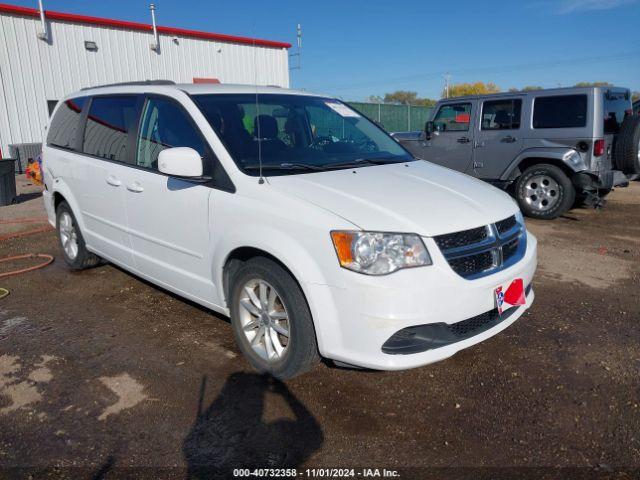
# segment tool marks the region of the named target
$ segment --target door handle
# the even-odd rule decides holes
[[[123,183],[114,176],[110,174],[105,179],[108,184],[113,186],[118,187]]]
[[[502,139],[502,142],[507,143],[513,143],[517,141],[517,138],[510,135],[508,135]]]
[[[466,137],[461,137],[457,139],[458,144],[459,143],[469,143],[470,141],[470,139]]]
[[[135,193],[140,193],[144,191],[144,189],[140,183],[136,181],[135,181],[131,184],[127,185],[127,190],[128,190]]]

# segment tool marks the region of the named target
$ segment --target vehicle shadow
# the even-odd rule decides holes
[[[206,385],[206,376],[202,381],[197,415],[193,426],[183,443],[183,453],[187,467],[187,478],[234,478],[233,470],[239,468],[293,468],[299,466],[323,444],[324,436],[319,423],[300,401],[292,394],[284,383],[267,375],[238,372],[229,376],[219,395],[206,410],[201,409]],[[281,418],[273,422],[265,422],[263,418],[266,393],[281,397],[293,414],[293,418]]]

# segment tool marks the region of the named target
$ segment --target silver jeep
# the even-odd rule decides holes
[[[627,186],[629,181],[640,176],[640,117],[633,115],[630,90],[624,88],[608,87],[576,87],[556,89],[441,99],[436,106],[432,120],[426,123],[424,132],[397,133],[393,136],[415,156],[474,176],[507,190],[518,200],[523,213],[531,217],[550,219],[560,216],[579,202],[599,206],[603,204],[603,199],[614,187]]]

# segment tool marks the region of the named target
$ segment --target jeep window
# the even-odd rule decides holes
[[[434,122],[440,131],[468,131],[471,114],[471,103],[459,103],[457,104],[450,104],[442,105],[434,118]]]
[[[484,101],[482,108],[482,113],[481,130],[502,130],[519,129],[522,103],[522,99],[506,99],[506,100]]]
[[[550,96],[535,98],[534,102],[533,121],[533,128],[537,129],[550,128],[573,128],[586,126],[587,122],[587,95],[582,94],[578,95]]]
[[[278,94],[260,94],[256,103],[256,94],[201,94],[192,97],[222,141],[239,168],[249,175],[259,175],[260,158],[264,172],[270,175],[287,175],[318,170],[346,168],[375,164],[404,162],[414,160],[399,144],[372,122],[338,100],[302,95]]]
[[[93,97],[90,107],[84,133],[83,152],[87,154],[110,160],[122,162],[127,162],[127,142],[129,133],[137,128],[137,112],[136,108],[137,100],[136,96]]]
[[[205,158],[205,143],[202,136],[184,110],[177,104],[169,100],[153,97],[148,99],[143,110],[142,119],[138,140],[136,164],[149,169],[157,170],[158,156],[162,150],[174,147],[190,147],[197,151],[201,157]],[[205,168],[204,175],[211,173],[207,171],[208,163],[204,162]]]
[[[61,104],[51,122],[47,139],[47,144],[52,146],[70,149],[75,148],[76,138],[76,133],[79,123],[80,115],[87,98],[76,98],[68,100]]]
[[[629,91],[617,91],[609,90],[603,93],[604,115],[604,134],[615,134],[619,133],[620,127],[623,121],[626,116],[632,114],[632,109]]]

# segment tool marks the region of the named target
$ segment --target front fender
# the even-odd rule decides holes
[[[317,304],[318,295],[313,294],[314,289],[320,286],[331,285],[338,288],[345,287],[336,255],[330,242],[330,237],[327,231],[325,236],[313,231],[294,236],[283,230],[272,226],[257,226],[245,223],[235,226],[232,231],[225,232],[224,236],[214,247],[212,275],[217,285],[223,285],[224,266],[234,250],[245,247],[261,250],[277,259],[291,272],[301,288],[309,306],[315,326],[319,348],[324,352],[324,335],[319,320],[323,306]],[[221,305],[230,308],[223,288],[219,288]],[[304,245],[298,238],[306,239]]]
[[[524,160],[532,158],[549,160],[555,163],[562,163],[574,172],[579,172],[588,170],[586,163],[578,151],[572,148],[558,147],[548,147],[544,148],[531,148],[524,150],[513,160],[500,178],[502,180],[512,180],[518,177],[519,171],[519,166]]]

